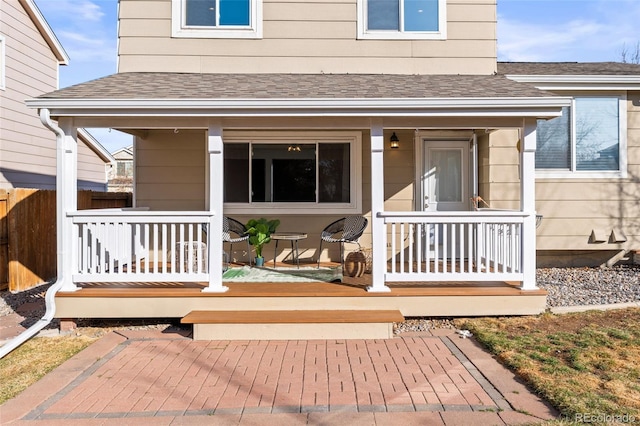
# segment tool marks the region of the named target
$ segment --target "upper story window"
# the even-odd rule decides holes
[[[172,0],[172,37],[197,38],[262,38],[262,0]]]
[[[570,107],[564,107],[562,116],[547,121],[539,120],[537,130],[536,168],[541,176],[607,177],[620,177],[626,174],[626,100],[624,96],[575,96]]]
[[[5,40],[4,36],[0,35],[0,89],[3,90],[6,88],[5,83],[6,59],[5,52]]]
[[[358,0],[358,38],[365,39],[446,39],[446,0]]]
[[[302,133],[297,136],[257,134],[245,137],[235,136],[225,137],[224,156],[224,193],[225,211],[236,213],[252,213],[256,208],[265,213],[277,213],[316,214],[320,212],[361,213],[361,135],[350,132],[342,132],[337,134],[320,133],[316,134]]]

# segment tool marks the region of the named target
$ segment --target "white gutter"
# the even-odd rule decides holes
[[[541,90],[583,90],[587,91],[592,90],[640,90],[640,75],[513,75],[509,74],[504,77],[517,82],[532,84],[537,88]]]
[[[189,116],[193,117],[206,116],[234,117],[249,116],[367,116],[401,116],[405,117],[446,116],[467,117],[490,116],[511,116],[552,117],[561,115],[561,108],[570,105],[571,97],[556,97],[488,98],[393,98],[358,99],[348,98],[330,99],[322,98],[276,99],[85,99],[40,98],[27,100],[26,105],[30,108],[49,108],[53,116],[83,116],[87,117],[106,116],[155,116]]]
[[[6,343],[0,348],[0,359],[1,359],[15,349],[41,331],[45,327],[51,323],[55,313],[55,294],[62,288],[64,281],[63,279],[65,270],[58,270],[57,280],[47,291],[45,297],[45,302],[46,310],[44,316],[37,322],[17,336]],[[49,110],[41,109],[40,114],[41,122],[50,130],[56,134],[57,142],[57,146],[63,146],[64,132],[56,124],[51,121]]]
[[[602,84],[640,84],[640,75],[556,75],[539,75],[507,74],[505,77],[514,81],[532,83],[579,83]]]

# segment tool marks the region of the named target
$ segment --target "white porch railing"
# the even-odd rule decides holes
[[[446,281],[523,281],[523,227],[528,214],[515,211],[474,211],[472,212],[385,212],[378,215],[383,218],[388,238],[387,247],[390,251],[390,260],[385,277],[385,282]]]
[[[209,245],[208,228],[213,214],[206,212],[168,212],[142,211],[134,209],[107,209],[105,210],[85,210],[67,214],[73,222],[73,239],[77,241],[74,251],[74,263],[77,267],[73,274],[73,282],[135,282],[156,281],[160,282],[177,281],[209,281],[209,274],[207,249]]]

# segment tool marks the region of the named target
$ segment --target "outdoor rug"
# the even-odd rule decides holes
[[[340,282],[342,279],[342,272],[341,267],[330,268],[326,267],[317,268],[315,267],[300,267],[300,269],[294,267],[280,268],[275,269],[271,268],[242,266],[244,267],[232,268],[224,272],[223,277],[223,282]]]

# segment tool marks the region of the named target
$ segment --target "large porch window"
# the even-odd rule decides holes
[[[224,194],[225,210],[240,212],[249,207],[272,210],[282,213],[291,209],[296,213],[315,212],[319,209],[330,209],[336,212],[359,213],[361,195],[359,174],[361,152],[359,135],[353,134],[347,136],[339,136],[314,138],[309,136],[295,137],[290,136],[258,138],[254,139],[241,137],[225,138],[224,159]]]

